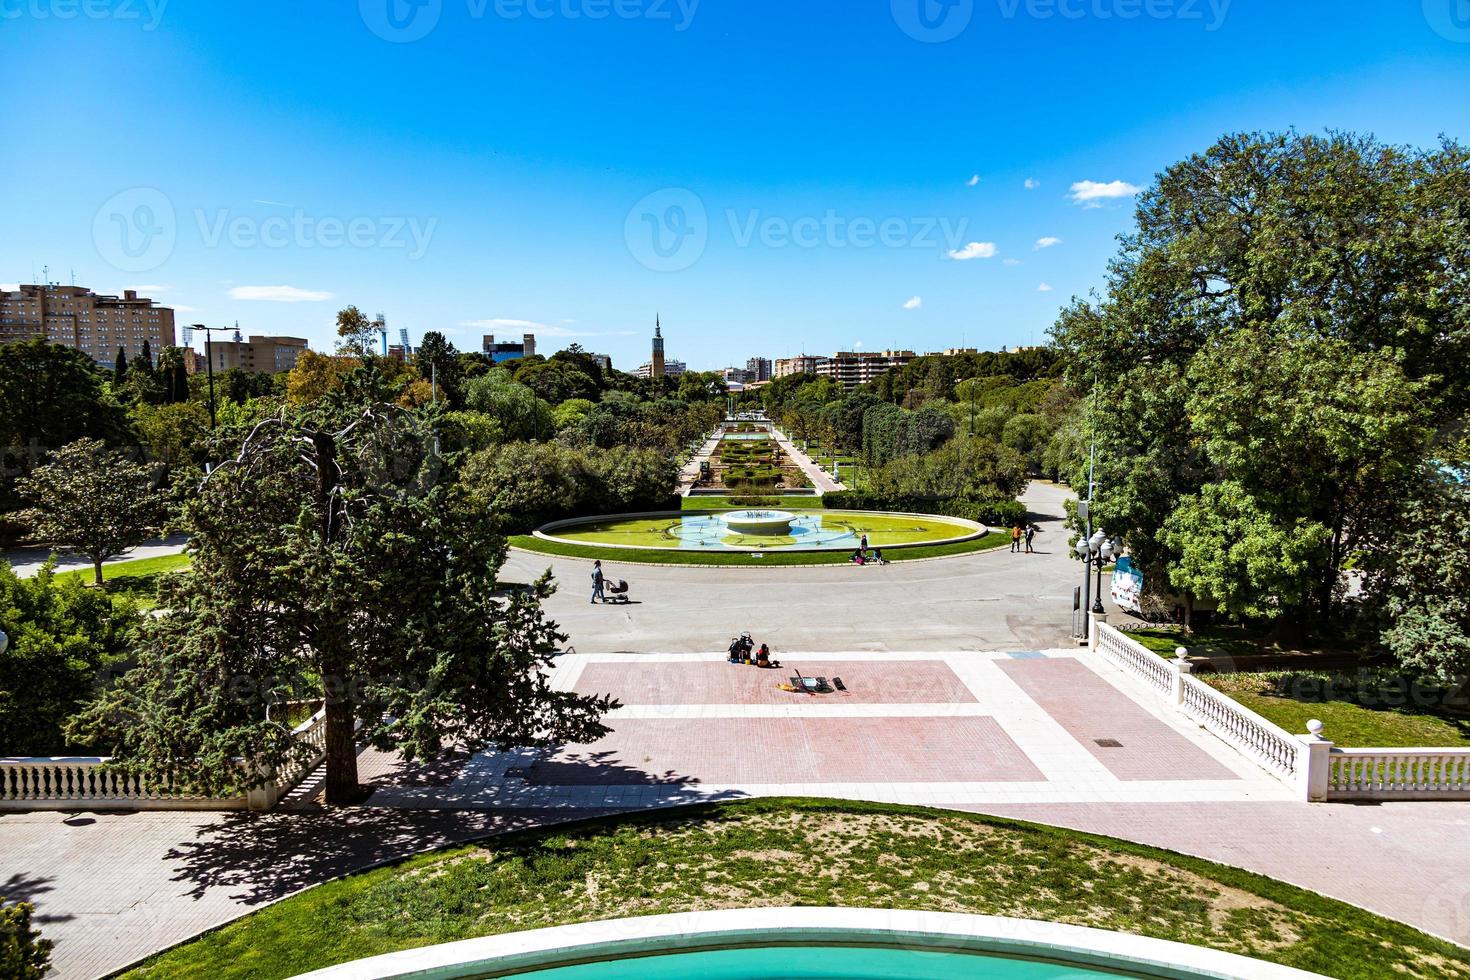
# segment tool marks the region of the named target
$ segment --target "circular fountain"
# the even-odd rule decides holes
[[[717,516],[732,532],[748,535],[787,535],[791,533],[791,524],[797,515],[789,512],[774,510],[742,510],[724,513]]]

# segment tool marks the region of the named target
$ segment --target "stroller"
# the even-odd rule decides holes
[[[627,603],[630,601],[628,595],[629,586],[625,580],[620,580],[614,583],[610,581],[607,583],[606,592],[608,595],[607,601],[615,603]]]
[[[739,637],[732,639],[728,651],[728,661],[734,663],[748,661],[751,657],[754,645],[750,632],[744,631]]]

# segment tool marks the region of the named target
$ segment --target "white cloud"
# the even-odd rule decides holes
[[[158,294],[170,291],[171,286],[161,285],[147,284],[149,285],[140,285],[128,287],[135,290],[141,295]]]
[[[854,351],[859,351],[863,349],[865,345],[863,341],[857,341],[852,344],[851,349]]]
[[[1106,182],[1084,180],[1071,184],[1071,201],[1090,207],[1100,207],[1103,200],[1131,197],[1141,192],[1141,188],[1128,182],[1117,180]]]
[[[921,308],[922,304],[922,298],[916,295],[903,303],[903,309],[908,310],[915,310]]]
[[[462,328],[494,332],[498,330],[525,333],[531,333],[546,337],[635,336],[637,331],[574,331],[558,324],[549,324],[522,319],[506,318],[490,318],[462,321],[458,324]],[[571,319],[562,323],[575,323]]]
[[[980,258],[991,258],[996,254],[997,246],[990,242],[970,242],[961,249],[948,251],[948,255],[952,260],[962,261]]]
[[[1014,258],[1003,258],[1003,264],[1009,266],[1018,266],[1022,264],[1022,260]]]
[[[1039,180],[1029,177],[1024,180],[1024,186],[1026,190],[1036,190],[1040,185]]]
[[[319,302],[333,299],[335,294],[325,291],[308,290],[284,285],[275,286],[239,286],[232,288],[229,292],[230,297],[238,300],[294,303],[299,302]]]
[[[981,179],[979,174],[975,174],[966,182],[966,186],[971,187],[975,187],[980,183]]]
[[[1062,238],[1051,236],[1047,236],[1037,240],[1035,244],[1035,250],[1041,250],[1053,247],[1062,243]]]
[[[1049,283],[1043,282],[1038,285],[1037,290],[1039,292],[1048,292],[1053,291],[1053,288]]]

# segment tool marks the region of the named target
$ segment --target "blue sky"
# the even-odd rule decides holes
[[[478,348],[480,333],[537,332],[546,351],[576,341],[629,369],[645,358],[655,310],[662,316],[669,354],[704,370],[763,356],[853,348],[995,346],[1039,342],[1068,298],[1094,290],[1132,217],[1130,189],[1225,132],[1251,128],[1352,129],[1419,146],[1470,132],[1470,0],[945,0],[789,0],[783,3],[674,0],[345,0],[320,3],[219,0],[0,0],[0,88],[8,94],[8,134],[0,155],[0,284],[31,280],[47,265],[52,279],[109,291],[146,286],[186,321],[305,336],[327,348],[335,311],[350,302],[412,333],[442,329],[461,347]]]

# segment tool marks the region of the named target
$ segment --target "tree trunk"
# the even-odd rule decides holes
[[[103,563],[100,559],[94,559],[94,583],[98,588],[103,587],[104,583],[103,573],[102,569]]]
[[[325,802],[329,804],[348,804],[360,802],[364,796],[358,777],[354,711],[350,696],[351,686],[350,678],[332,670],[343,666],[338,662],[326,670],[325,710]]]

